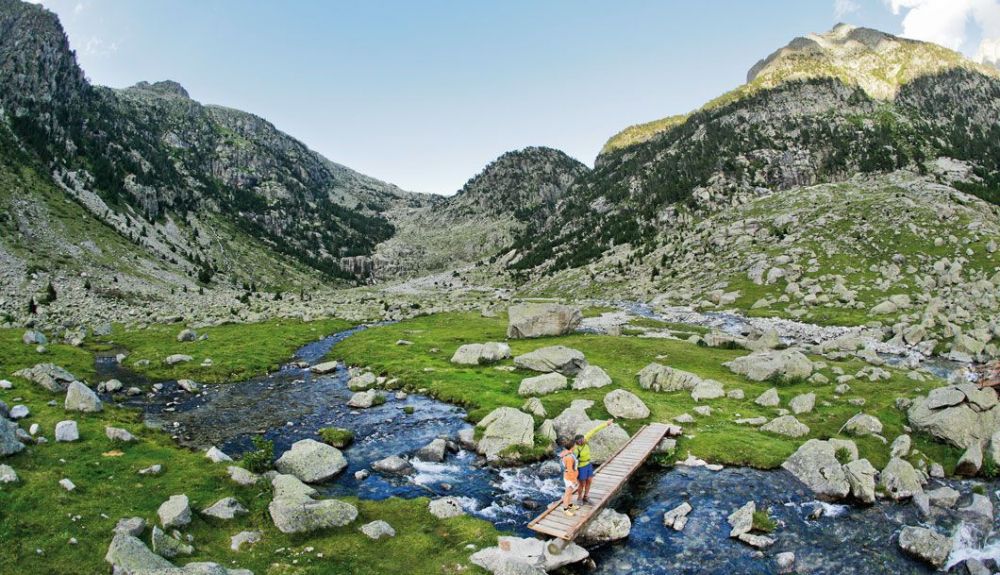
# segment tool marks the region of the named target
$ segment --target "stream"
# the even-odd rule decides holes
[[[315,487],[327,496],[352,495],[369,499],[457,496],[468,513],[492,522],[498,529],[527,537],[534,536],[524,525],[546,504],[562,495],[561,477],[542,474],[543,462],[516,468],[497,469],[486,466],[476,454],[463,450],[448,454],[443,464],[411,460],[416,472],[408,476],[384,476],[376,472],[358,482],[353,472],[371,467],[372,462],[391,455],[409,455],[438,436],[453,438],[467,426],[465,410],[416,393],[399,399],[390,391],[381,406],[357,410],[345,406],[352,393],[347,387],[348,371],[342,365],[329,374],[319,375],[297,365],[319,363],[336,344],[363,328],[356,328],[311,342],[296,351],[294,360],[274,373],[236,383],[203,386],[200,394],[187,394],[173,381],[161,382],[161,391],[127,398],[124,403],[143,410],[147,424],[167,430],[183,445],[202,449],[213,444],[235,458],[251,448],[251,437],[260,434],[274,441],[276,458],[301,438],[316,438],[317,429],[334,426],[353,430],[356,441],[343,451],[350,467],[331,481]],[[914,504],[882,502],[872,506],[833,505],[816,501],[812,493],[787,472],[728,467],[718,472],[680,466],[667,470],[646,467],[633,479],[612,507],[632,517],[632,531],[627,539],[590,550],[595,566],[575,565],[576,573],[618,574],[776,573],[775,554],[794,550],[800,573],[932,573],[931,567],[902,555],[894,539],[902,526],[922,524]],[[762,554],[730,537],[725,517],[751,499],[770,510],[778,525],[775,545]],[[952,560],[968,557],[1000,558],[1000,544],[982,534],[971,535],[959,528]],[[99,380],[115,378],[127,385],[149,386],[149,382],[121,367],[112,355],[101,355],[96,362]],[[663,513],[686,501],[694,507],[683,533],[663,527]],[[946,481],[966,496],[975,482]],[[1000,484],[990,483],[987,492],[996,506]],[[811,520],[820,507],[822,516]]]

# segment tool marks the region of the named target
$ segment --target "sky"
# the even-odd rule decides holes
[[[41,0],[61,20],[84,71],[93,83],[120,88],[142,81],[176,80],[199,102],[232,107],[257,114],[335,162],[412,191],[451,195],[501,153],[534,145],[558,148],[590,166],[606,139],[627,126],[689,111],[744,82],[748,68],[798,35],[825,31],[841,21],[942,44],[972,57],[1000,59],[1000,0],[710,0],[692,1],[614,0],[480,0],[292,0]]]

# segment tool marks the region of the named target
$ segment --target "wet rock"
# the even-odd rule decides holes
[[[596,388],[600,388],[612,384],[612,378],[600,367],[592,365],[586,365],[576,376],[572,384],[572,389],[577,390]]]
[[[465,512],[461,505],[460,501],[454,497],[445,497],[436,499],[430,501],[428,505],[429,512],[434,516],[440,519],[445,519],[465,515]]]
[[[723,397],[725,393],[722,384],[713,380],[702,380],[691,390],[691,396],[695,401],[699,401],[703,399],[714,399]]]
[[[758,351],[723,364],[735,373],[740,374],[754,381],[764,381],[776,377],[787,379],[806,379],[812,374],[813,368],[811,361],[801,352],[794,350]]]
[[[588,365],[583,352],[559,345],[540,348],[514,358],[514,365],[520,368],[545,373],[555,372],[565,375],[574,375],[579,373]]]
[[[774,407],[780,405],[780,399],[776,388],[770,388],[757,397],[754,402],[756,404],[765,407]]]
[[[857,436],[862,436],[881,433],[883,428],[882,424],[876,417],[862,413],[858,413],[847,421],[843,426],[843,430],[848,433]]]
[[[605,395],[603,402],[608,413],[614,417],[628,419],[642,419],[649,416],[650,411],[640,398],[634,394],[623,389],[617,389]]]
[[[447,441],[441,438],[437,438],[418,450],[415,455],[417,459],[424,461],[435,462],[440,462],[444,461],[445,455],[447,448]]]
[[[789,437],[800,437],[808,434],[810,431],[809,427],[798,421],[793,415],[785,415],[774,419],[760,428],[763,432],[764,431]]]
[[[742,533],[736,537],[741,541],[757,549],[762,549],[770,546],[774,544],[774,539],[768,536],[749,533]]]
[[[953,508],[958,501],[960,496],[960,492],[948,486],[942,486],[926,492],[930,504],[943,508]]]
[[[247,514],[248,510],[233,497],[227,497],[218,501],[208,508],[203,510],[201,514],[221,520],[229,520],[233,519],[237,516]]]
[[[231,543],[230,547],[232,551],[240,551],[244,545],[252,545],[262,540],[262,534],[258,531],[243,531],[231,537]]]
[[[19,440],[16,433],[19,428],[17,424],[0,416],[0,456],[6,456],[15,454],[23,450],[24,446]]]
[[[461,365],[483,365],[497,362],[511,357],[511,349],[506,343],[498,342],[489,342],[482,344],[466,344],[459,347],[451,358],[450,362]]]
[[[372,468],[376,471],[384,474],[405,475],[412,473],[413,469],[412,465],[405,459],[396,455],[394,455],[376,461],[372,463]]]
[[[509,407],[500,407],[491,412],[478,423],[477,427],[483,430],[477,446],[477,452],[489,458],[495,458],[500,452],[509,447],[518,445],[531,447],[534,443],[534,422],[531,416],[519,410]]]
[[[857,451],[852,442],[837,442],[833,440],[824,440],[810,439],[802,445],[783,463],[782,467],[791,473],[820,497],[827,499],[837,499],[845,497],[850,491],[850,485],[842,464],[838,459],[836,453],[838,449],[846,449],[850,452],[850,447],[854,447],[853,452],[853,459],[857,459]]]
[[[991,500],[985,496],[973,492],[971,501],[968,505],[959,508],[959,515],[964,519],[977,525],[985,531],[991,531],[994,517],[994,509]]]
[[[573,332],[580,324],[582,320],[582,314],[579,309],[564,305],[549,303],[526,303],[512,306],[508,309],[508,320],[507,337],[513,339],[563,335]]]
[[[213,445],[207,451],[206,449],[205,457],[214,463],[231,462],[233,459]]]
[[[194,551],[192,546],[184,543],[177,539],[168,535],[161,529],[157,525],[152,528],[151,541],[151,548],[154,553],[166,558],[173,558],[182,555],[191,555]]]
[[[485,548],[473,554],[470,558],[471,562],[495,574],[512,573],[526,573],[511,570],[521,566],[545,572],[554,571],[561,567],[582,561],[590,555],[583,547],[570,542],[557,556],[549,552],[547,542],[534,538],[524,538],[500,536],[496,547]]]
[[[682,531],[687,522],[687,518],[692,509],[691,505],[688,502],[684,502],[664,514],[663,521],[664,525],[677,531]]]
[[[816,398],[815,393],[806,393],[794,397],[788,404],[793,414],[799,415],[797,414],[809,413],[814,409]]]
[[[178,379],[177,382],[178,387],[184,391],[188,393],[195,394],[199,392],[200,387],[197,383],[192,380],[188,379]]]
[[[871,464],[867,459],[859,459],[846,463],[843,467],[850,489],[850,494],[857,500],[867,504],[875,503],[876,497],[875,491],[877,470]]]
[[[879,477],[879,484],[888,496],[894,500],[903,500],[923,491],[919,477],[911,464],[901,458],[891,458]]]
[[[325,481],[337,475],[347,467],[347,462],[340,450],[328,445],[312,439],[299,440],[275,462],[275,467],[279,473],[294,476],[305,483],[315,483]]]
[[[191,520],[191,511],[188,498],[185,494],[172,496],[159,507],[157,513],[161,524],[164,528],[179,527],[183,527],[189,524]]]
[[[13,374],[38,384],[49,391],[57,393],[64,392],[70,383],[77,380],[75,376],[66,370],[51,363],[45,363],[41,364],[37,364],[31,368],[22,369]]]
[[[750,501],[740,508],[728,516],[727,521],[731,527],[730,537],[736,538],[745,533],[749,533],[752,528],[753,520],[753,515],[756,510],[756,506],[754,502]]]
[[[363,409],[370,408],[377,404],[382,397],[375,389],[370,389],[366,391],[361,391],[354,393],[347,403],[348,407],[359,409]]]
[[[900,532],[898,542],[901,549],[912,556],[929,563],[934,566],[939,568],[944,565],[953,546],[951,539],[932,530],[922,527],[906,526]]]
[[[95,392],[85,385],[77,381],[73,381],[68,386],[64,404],[65,410],[70,411],[86,412],[90,413],[103,411],[103,407],[102,403]]]
[[[71,420],[57,422],[55,429],[55,440],[58,442],[71,442],[79,440],[79,433],[77,423]]]
[[[579,535],[578,542],[582,545],[597,545],[623,539],[629,536],[631,528],[631,519],[626,515],[607,508],[599,513],[597,517],[592,520]]]
[[[568,381],[566,377],[559,373],[547,373],[539,376],[526,378],[522,380],[518,389],[518,395],[522,396],[545,395],[568,388]]]
[[[395,537],[396,532],[390,524],[382,520],[376,520],[361,526],[360,531],[369,538],[373,540],[378,540],[382,538],[388,538]]]
[[[317,500],[312,497],[317,494],[316,490],[303,483],[293,476],[289,475],[279,474],[272,481],[275,496],[268,508],[273,522],[282,533],[299,533],[328,528],[344,526],[354,521],[358,514],[357,508],[351,504],[334,499]]]
[[[639,383],[642,388],[657,391],[668,392],[686,390],[692,390],[703,380],[695,374],[656,363],[651,363],[642,369],[638,374]]]
[[[347,385],[350,390],[355,391],[363,391],[368,390],[377,383],[377,378],[375,374],[370,372],[365,372],[350,378]]]
[[[312,373],[315,374],[322,375],[333,372],[338,368],[339,364],[337,361],[327,361],[329,362],[324,362],[314,365],[310,368]]]
[[[256,484],[259,479],[259,476],[242,467],[234,466],[227,466],[227,472],[231,480],[236,483],[243,486],[248,486]]]
[[[775,561],[778,568],[779,575],[784,575],[796,572],[795,566],[796,558],[794,552],[784,552],[776,554]]]

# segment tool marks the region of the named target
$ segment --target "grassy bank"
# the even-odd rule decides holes
[[[225,464],[213,464],[200,454],[177,447],[166,434],[143,428],[137,411],[106,405],[103,412],[95,414],[65,413],[60,396],[10,374],[41,361],[51,361],[68,369],[79,377],[93,380],[93,358],[88,351],[54,343],[44,357],[20,342],[21,330],[0,330],[0,377],[12,380],[15,389],[0,391],[0,401],[28,406],[32,414],[21,422],[24,429],[37,422],[50,443],[29,447],[18,454],[0,460],[15,469],[21,481],[0,488],[0,573],[86,575],[110,571],[103,559],[116,521],[121,517],[141,516],[154,523],[158,506],[172,494],[187,494],[194,510],[206,508],[222,497],[234,496],[251,511],[248,515],[226,522],[204,519],[195,512],[192,524],[183,531],[194,536],[195,555],[174,562],[214,561],[226,566],[248,568],[260,575],[347,573],[367,574],[481,572],[468,562],[468,543],[479,547],[494,544],[497,533],[490,523],[469,517],[439,520],[427,512],[427,500],[356,501],[361,515],[352,525],[298,536],[284,535],[275,529],[266,511],[271,498],[269,485],[242,487],[226,478]],[[363,523],[378,519],[386,520],[398,531],[395,538],[373,542],[357,530]],[[227,341],[254,349],[251,337],[275,333],[260,326],[240,326],[244,331],[200,343]],[[55,423],[65,419],[77,420],[81,438],[72,444],[52,442]],[[263,541],[238,553],[229,549],[230,536],[244,530],[262,531]],[[104,426],[124,427],[140,438],[136,444],[115,444],[105,437]],[[231,364],[230,368],[247,374],[263,364],[248,352],[249,365]],[[153,347],[168,333],[175,335],[179,328],[170,325],[148,336]],[[160,476],[138,475],[137,471],[154,464],[164,465]],[[313,325],[322,334],[341,328],[337,323]],[[72,480],[77,489],[68,493],[58,483],[63,477]],[[301,332],[306,341],[316,336],[307,328]]]
[[[309,322],[293,319],[274,319],[263,322],[250,324],[227,324],[194,330],[198,336],[207,336],[203,341],[179,342],[177,336],[185,326],[181,324],[155,325],[145,329],[125,330],[117,325],[110,336],[98,338],[99,345],[124,347],[129,353],[124,363],[126,367],[153,380],[187,378],[203,383],[219,383],[240,381],[276,369],[289,360],[296,349],[311,341],[351,327],[348,322],[336,319],[326,319]],[[169,366],[164,362],[164,358],[175,354],[190,355],[193,360]],[[201,365],[205,359],[211,359],[211,365]]]
[[[639,396],[652,411],[648,420],[620,421],[631,432],[647,421],[667,421],[683,413],[691,413],[697,421],[686,426],[677,448],[682,455],[689,451],[705,459],[727,464],[774,468],[808,438],[796,439],[778,436],[734,423],[735,419],[760,416],[775,417],[775,409],[754,405],[754,399],[773,385],[767,382],[753,382],[732,373],[721,364],[748,351],[706,348],[675,340],[581,334],[560,337],[509,341],[515,355],[557,343],[584,351],[589,362],[605,369],[615,383],[602,389],[560,391],[540,398],[550,418],[557,416],[574,398],[595,400],[589,415],[597,420],[608,416],[602,402],[604,395],[619,386]],[[339,344],[331,354],[354,365],[370,366],[375,371],[397,377],[410,389],[425,388],[439,399],[467,406],[471,420],[477,421],[498,406],[520,407],[525,400],[516,394],[521,379],[534,374],[526,371],[506,372],[490,366],[455,366],[448,359],[464,343],[505,340],[506,318],[484,318],[476,314],[443,314],[423,317],[364,331]],[[892,380],[875,382],[857,380],[850,382],[851,392],[839,398],[833,394],[834,384],[816,385],[804,381],[777,387],[784,407],[796,395],[812,392],[818,396],[814,412],[796,416],[812,430],[808,437],[825,438],[839,436],[840,427],[851,417],[861,411],[877,416],[885,426],[883,435],[890,440],[902,433],[906,414],[894,408],[896,397],[914,397],[940,383],[918,384],[893,371]],[[719,381],[728,389],[743,389],[745,400],[723,398],[701,402],[713,408],[710,417],[694,416],[695,403],[688,392],[663,393],[644,390],[638,384],[636,373],[649,363],[655,361]],[[917,434],[914,438],[915,447],[951,470],[959,454],[954,449]],[[889,447],[874,437],[854,438],[862,455],[880,468],[888,461]],[[830,369],[837,365],[850,375],[866,365],[858,361],[827,361],[828,367],[820,371],[833,381],[836,375]],[[867,402],[862,408],[848,403],[851,398],[863,398]],[[410,347],[394,345],[399,338],[414,342]]]

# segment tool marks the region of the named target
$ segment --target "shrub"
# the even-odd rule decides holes
[[[354,433],[349,430],[341,428],[324,428],[317,431],[323,442],[337,448],[344,448],[350,445],[354,439]]]
[[[851,450],[846,447],[840,447],[835,452],[835,457],[840,464],[846,464],[850,462],[852,454]]]
[[[996,461],[991,455],[987,454],[984,458],[980,473],[985,478],[993,479],[1000,475],[1000,470]]]
[[[768,509],[758,509],[753,513],[752,530],[761,532],[770,533],[776,529],[777,525],[776,521],[771,517]]]
[[[252,472],[257,473],[263,473],[273,467],[274,445],[273,441],[268,440],[261,436],[256,436],[251,439],[255,449],[244,454],[242,460],[243,467]]]

